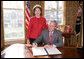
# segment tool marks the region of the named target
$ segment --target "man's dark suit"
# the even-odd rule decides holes
[[[62,47],[63,45],[62,32],[58,30],[55,29],[52,36],[51,44],[57,45],[55,46],[57,47]],[[45,30],[43,30],[41,34],[34,42],[35,44],[35,41],[38,45],[42,40],[44,43],[44,45],[49,44],[49,30],[47,29]]]

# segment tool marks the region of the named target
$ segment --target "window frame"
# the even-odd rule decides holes
[[[14,10],[15,11],[17,10],[17,11],[22,11],[23,10],[24,16],[23,16],[24,18],[23,18],[23,21],[24,21],[23,27],[24,26],[24,30],[23,30],[24,31],[24,38],[18,38],[18,40],[25,40],[25,5],[26,4],[25,1],[23,1],[24,4],[23,5],[24,5],[24,8],[22,9],[22,8],[5,8],[2,6],[3,7],[3,12],[4,10]],[[16,41],[17,40],[17,38],[14,39],[9,39],[9,40],[7,40],[5,39],[5,36],[4,36],[5,43],[9,41]],[[4,25],[4,14],[3,14],[3,25]],[[5,32],[4,32],[4,35],[5,35]],[[4,4],[3,1],[2,2]],[[4,27],[4,26],[3,26]],[[4,28],[5,29],[5,28]]]
[[[62,24],[59,25],[63,25],[66,24],[64,23],[64,1],[63,1],[63,5],[62,8],[63,8],[62,10],[58,8],[58,3],[57,3],[57,9],[54,10],[48,10],[48,9],[45,9],[45,1],[44,1],[44,16],[45,16],[45,13],[46,11],[56,11],[58,13],[58,11],[62,11],[63,12],[63,20],[62,20]],[[57,2],[58,2],[58,1]]]

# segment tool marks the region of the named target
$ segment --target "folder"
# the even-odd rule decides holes
[[[32,47],[33,56],[41,56],[48,55],[52,55],[63,54],[56,48],[50,48],[38,47]]]

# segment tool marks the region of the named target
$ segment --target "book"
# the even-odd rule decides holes
[[[38,47],[32,47],[33,56],[39,56],[48,55],[52,55],[63,54],[56,48],[50,48]]]

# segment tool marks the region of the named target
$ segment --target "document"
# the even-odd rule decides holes
[[[43,55],[47,55],[46,51],[45,51],[44,47],[32,47],[33,56],[38,56]]]
[[[38,56],[47,55],[51,55],[62,54],[57,48],[50,48],[38,47],[32,47],[33,56]]]
[[[48,55],[51,55],[62,54],[57,48],[46,48],[46,49],[48,53]]]

